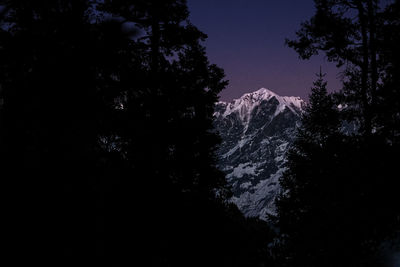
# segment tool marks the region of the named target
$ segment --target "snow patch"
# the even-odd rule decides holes
[[[233,169],[232,173],[231,173],[227,175],[227,179],[230,179],[234,177],[237,178],[241,178],[245,175],[254,175],[256,170],[258,166],[257,164],[242,163],[237,166],[237,167]]]

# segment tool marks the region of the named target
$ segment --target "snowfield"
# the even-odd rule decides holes
[[[294,138],[294,133],[304,107],[306,103],[298,97],[280,96],[268,89],[262,88],[254,92],[245,94],[241,97],[230,102],[220,102],[216,103],[215,126],[223,140],[218,150],[219,168],[226,173],[227,181],[231,185],[234,195],[232,200],[246,216],[267,219],[267,215],[275,213],[274,200],[280,191],[279,180],[284,170],[285,154]]]

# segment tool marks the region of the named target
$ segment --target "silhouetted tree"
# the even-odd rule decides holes
[[[115,98],[120,94],[113,85],[120,63],[115,43],[125,38],[119,30],[107,22],[95,23],[95,14],[89,1],[1,1],[1,67],[2,107],[1,114],[2,134],[1,139],[2,171],[10,176],[9,180],[17,192],[18,206],[15,210],[23,214],[23,218],[17,220],[18,230],[32,242],[29,247],[34,252],[37,240],[48,237],[45,233],[56,233],[66,251],[65,262],[83,262],[88,259],[95,260],[100,237],[98,229],[102,223],[99,204],[102,200],[100,186],[105,187],[102,181],[106,174],[117,176],[120,156],[111,153],[102,147],[101,139],[112,135],[112,125],[115,107]]]
[[[26,219],[16,220],[27,234],[51,232],[59,239],[65,253],[61,262],[70,265],[76,264],[118,266],[145,264],[149,266],[255,266],[266,262],[265,252],[272,233],[266,223],[255,219],[245,219],[238,209],[227,202],[230,195],[223,173],[216,168],[215,148],[220,140],[213,128],[213,115],[219,92],[226,86],[223,70],[209,63],[201,43],[207,37],[189,22],[186,1],[97,1],[75,0],[45,1],[12,1],[0,0],[0,90],[1,162],[3,171],[28,178],[16,181],[30,186],[30,193],[21,197],[22,207],[26,207]],[[34,250],[36,241],[43,237],[35,236],[30,247]],[[64,188],[62,196],[56,188]],[[56,217],[59,222],[49,225]]]
[[[261,233],[270,236],[270,232],[264,230],[267,226],[261,222],[248,223],[238,211],[226,205],[226,201],[229,194],[223,174],[217,169],[214,151],[220,139],[213,130],[213,115],[219,92],[226,86],[223,71],[208,62],[204,47],[199,43],[207,37],[186,21],[188,14],[185,1],[124,1],[120,3],[116,1],[106,1],[102,8],[106,12],[110,12],[126,23],[136,23],[142,32],[142,36],[131,42],[141,48],[143,60],[141,80],[127,85],[121,111],[123,118],[119,134],[122,154],[130,171],[121,180],[119,187],[113,194],[121,193],[111,207],[119,207],[110,219],[116,224],[116,229],[122,221],[124,226],[116,231],[117,235],[127,235],[127,241],[115,246],[117,263],[136,262],[132,255],[141,259],[148,257],[148,264],[154,266],[201,266],[205,265],[220,266],[244,266],[255,265],[265,261],[260,250],[267,247],[269,238],[250,246],[254,233],[250,238],[241,231],[256,232],[251,225],[259,225]],[[128,240],[136,240],[143,246],[139,249]],[[135,206],[135,213],[128,212]]]
[[[118,138],[127,170],[113,194],[111,225],[115,225],[115,235],[110,242],[114,251],[114,263],[124,264],[144,260],[151,266],[256,266],[266,262],[265,252],[272,235],[267,224],[257,220],[247,220],[233,207],[227,204],[229,193],[223,174],[216,167],[216,159],[214,154],[219,138],[213,129],[214,106],[218,99],[218,94],[227,84],[222,70],[208,62],[202,42],[207,37],[187,21],[188,12],[185,1],[106,1],[100,8],[127,24],[136,24],[139,30],[138,38],[132,39],[132,44],[140,50],[142,69],[139,77],[126,84],[121,104]],[[125,236],[126,240],[115,245],[120,236]],[[265,238],[257,238],[258,233]],[[126,79],[130,79],[128,71]]]
[[[339,131],[339,113],[332,96],[327,93],[326,83],[321,72],[312,89],[308,104],[302,117],[302,125],[298,128],[296,140],[288,154],[287,170],[281,180],[282,192],[277,201],[277,215],[275,219],[279,228],[281,238],[278,243],[278,256],[283,266],[332,266],[336,260],[342,261],[344,255],[340,255],[339,248],[343,246],[343,242],[336,242],[335,238],[339,238],[335,229],[340,227],[332,227],[334,223],[339,223],[335,218],[337,211],[339,189],[342,185],[341,175],[337,168],[339,146],[342,137]]]
[[[320,52],[325,52],[329,60],[341,65],[346,64],[343,89],[335,95],[335,105],[341,107],[336,118],[326,117],[326,121],[304,118],[303,125],[299,130],[299,137],[289,155],[287,172],[282,181],[285,190],[278,202],[278,223],[282,228],[282,251],[287,251],[288,263],[292,266],[339,266],[380,266],[382,243],[396,235],[400,229],[398,195],[393,189],[398,187],[399,181],[394,175],[399,152],[398,139],[398,113],[397,96],[399,84],[396,79],[398,62],[396,43],[398,15],[398,1],[383,8],[379,1],[355,1],[315,1],[317,10],[315,16],[309,21],[303,24],[296,40],[287,42],[305,59]],[[332,132],[326,132],[329,141],[326,146],[313,151],[313,138],[302,138],[305,127],[309,129],[310,136],[315,137],[318,142],[321,129],[337,129]],[[321,101],[331,106],[332,97]],[[310,107],[314,105],[315,99],[310,96]],[[328,117],[330,110],[320,111]],[[298,145],[305,140],[303,148]],[[319,156],[311,158],[315,154]]]
[[[378,85],[378,81],[382,71],[382,65],[378,64],[377,48],[379,35],[377,28],[381,26],[383,22],[380,18],[379,0],[349,0],[343,1],[315,0],[316,14],[308,21],[302,24],[302,28],[297,32],[298,40],[287,40],[287,44],[295,49],[303,59],[307,59],[321,51],[325,52],[329,61],[335,62],[340,66],[346,64],[346,71],[350,89],[344,90],[347,95],[349,101],[353,101],[353,112],[356,118],[360,120],[361,126],[361,130],[367,135],[371,133],[374,119],[370,109],[376,104],[376,93]]]
[[[390,141],[398,144],[399,140],[398,138],[400,129],[398,113],[400,109],[399,96],[400,79],[398,74],[400,73],[400,51],[397,46],[400,39],[400,29],[399,25],[400,19],[400,5],[399,1],[395,1],[392,5],[387,6],[382,15],[382,19],[385,23],[381,30],[381,36],[379,50],[379,57],[385,71],[381,78],[382,82],[378,95],[379,101],[378,119],[379,127],[377,127],[377,131],[384,135]]]

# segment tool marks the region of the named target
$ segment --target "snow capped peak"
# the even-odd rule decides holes
[[[221,115],[225,117],[233,113],[238,113],[240,118],[243,122],[248,122],[253,111],[257,107],[264,101],[270,101],[274,98],[277,102],[275,116],[282,112],[287,108],[291,110],[293,113],[297,114],[303,109],[304,105],[304,101],[300,97],[296,97],[280,96],[272,91],[265,88],[261,88],[256,91],[242,95],[240,98],[232,100],[230,103],[224,102],[217,103],[225,108],[224,112],[216,114],[214,115]]]
[[[259,90],[249,93],[243,95],[240,99],[245,99],[257,101],[268,100],[273,97],[279,97],[279,96],[270,90],[265,88],[260,88]]]

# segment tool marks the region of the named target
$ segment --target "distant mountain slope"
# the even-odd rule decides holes
[[[305,102],[298,97],[282,97],[267,89],[263,88],[251,93],[246,94],[230,103],[222,102],[217,103],[215,115],[215,126],[221,136],[223,141],[218,151],[219,168],[225,172],[227,179],[233,190],[234,195],[232,200],[246,216],[265,218],[267,213],[274,213],[273,201],[280,189],[278,180],[284,170],[283,166],[285,159],[285,154],[294,137],[295,128],[299,120]]]

